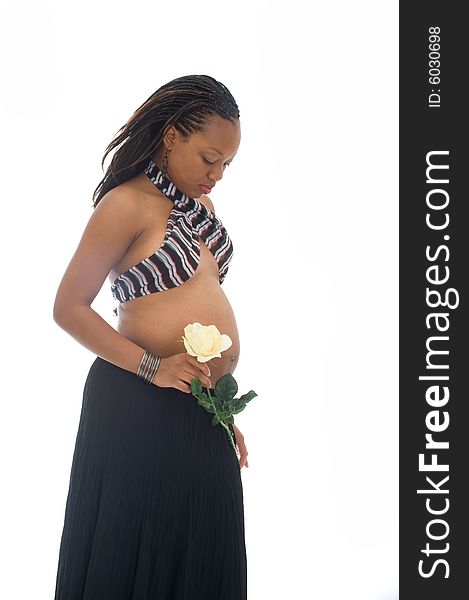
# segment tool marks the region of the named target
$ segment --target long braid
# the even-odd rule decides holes
[[[240,115],[236,101],[226,86],[208,75],[190,75],[177,78],[163,85],[157,90],[136,110],[128,121],[121,128],[105,150],[102,161],[102,169],[107,156],[113,149],[117,148],[103,178],[95,190],[93,196],[93,207],[95,208],[104,195],[110,190],[138,174],[143,168],[146,161],[157,149],[162,142],[166,129],[172,125],[184,136],[201,130],[209,117],[215,115],[231,121],[236,121]]]

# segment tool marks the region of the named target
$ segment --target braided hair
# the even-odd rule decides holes
[[[186,138],[193,132],[202,130],[209,117],[217,115],[233,122],[239,119],[239,109],[230,91],[222,83],[207,75],[190,75],[177,78],[161,86],[137,109],[108,145],[104,153],[101,165],[104,170],[104,162],[109,152],[118,146],[103,178],[93,193],[93,207],[95,208],[104,195],[110,190],[138,174],[144,167],[149,157],[154,153],[161,143],[168,127],[173,126]]]

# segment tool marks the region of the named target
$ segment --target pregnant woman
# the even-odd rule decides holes
[[[96,355],[87,375],[72,465],[60,547],[55,600],[246,600],[247,574],[241,468],[248,465],[246,448],[240,429],[229,424],[239,450],[239,460],[222,426],[212,426],[212,417],[191,394],[192,377],[213,392],[219,377],[235,370],[240,349],[235,317],[221,286],[233,255],[233,243],[207,194],[222,179],[224,171],[236,155],[240,142],[239,110],[233,96],[223,84],[205,74],[180,77],[162,86],[140,106],[107,147],[102,161],[116,147],[109,167],[94,194],[94,210],[58,288],[53,315],[57,324]],[[233,340],[230,348],[206,364],[186,352],[182,339],[186,324],[214,325]],[[90,307],[107,276],[117,303],[115,329]]]

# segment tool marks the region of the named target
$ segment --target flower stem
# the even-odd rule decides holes
[[[220,418],[220,423],[226,430],[232,446],[235,451],[236,455],[237,454],[235,445],[232,438],[233,437],[229,428],[225,422],[221,419]],[[208,395],[215,412],[215,413],[218,418],[218,412],[217,414],[216,408],[211,395],[210,392],[209,388],[207,388]]]

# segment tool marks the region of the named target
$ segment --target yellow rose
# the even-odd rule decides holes
[[[183,341],[186,349],[189,354],[197,357],[198,362],[206,362],[215,357],[221,357],[221,352],[229,348],[232,344],[231,338],[226,334],[221,334],[215,325],[204,326],[197,322],[187,325],[184,329]]]

